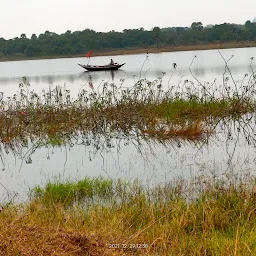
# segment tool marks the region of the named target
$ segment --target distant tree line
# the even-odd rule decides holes
[[[27,57],[79,55],[84,54],[90,50],[98,50],[102,51],[112,49],[145,48],[155,46],[159,48],[166,46],[180,46],[213,43],[221,43],[233,41],[252,41],[256,40],[256,23],[252,23],[248,21],[243,25],[231,24],[227,23],[216,25],[209,25],[204,27],[201,22],[193,22],[191,27],[175,27],[163,28],[155,27],[149,31],[142,29],[126,29],[121,32],[111,31],[106,33],[98,32],[88,29],[72,32],[69,30],[60,35],[53,32],[48,31],[38,36],[34,33],[29,39],[24,33],[19,37],[7,40],[0,38],[0,56],[22,56]]]

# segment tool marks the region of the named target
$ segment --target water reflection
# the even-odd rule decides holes
[[[36,89],[36,87],[40,84],[47,87],[62,84],[71,84],[71,85],[80,83],[80,87],[82,83],[94,82],[100,84],[99,81],[111,82],[115,83],[116,82],[121,78],[125,77],[125,72],[120,70],[115,70],[117,71],[106,71],[102,73],[102,72],[89,72],[87,71],[74,74],[50,75],[35,76],[31,76],[27,77],[28,80],[32,87]],[[2,86],[7,87],[5,86],[10,86],[10,85],[17,88],[20,83],[21,83],[22,79],[22,77],[0,77],[0,87]],[[5,92],[5,95],[11,96],[6,93],[4,88],[2,87],[2,91]],[[101,79],[104,75],[104,79],[101,80]],[[43,88],[41,85],[39,88]]]
[[[49,85],[53,85],[55,83],[62,82],[60,81],[65,81],[73,84],[75,82],[79,80],[85,80],[85,77],[81,75],[82,73],[80,74],[75,74],[49,75],[33,76],[29,76],[28,79],[29,79],[31,84],[36,83],[45,83]],[[4,85],[15,84],[16,86],[20,83],[21,79],[21,77],[0,77],[0,84]]]
[[[240,172],[245,170],[253,172],[255,168],[256,139],[255,134],[256,118],[255,114],[246,114],[242,119],[236,120],[227,119],[223,120],[212,120],[209,124],[215,129],[216,133],[202,141],[169,140],[164,142],[142,136],[136,130],[128,134],[121,132],[109,133],[81,132],[68,136],[63,146],[53,145],[49,139],[38,139],[32,138],[13,144],[1,144],[1,174],[0,195],[5,199],[12,194],[19,193],[18,199],[22,198],[28,187],[44,183],[56,176],[63,178],[78,179],[85,176],[94,176],[101,175],[112,178],[138,178],[150,184],[172,179],[178,176],[184,179],[197,175],[213,172],[219,175],[227,171]]]
[[[237,120],[227,119],[217,120],[208,120],[208,126],[217,133],[203,140],[194,142],[181,140],[159,141],[143,136],[135,130],[128,134],[120,131],[75,133],[67,137],[62,146],[59,146],[57,142],[44,138],[22,138],[13,144],[6,144],[0,143],[0,165],[1,170],[0,193],[2,200],[9,200],[17,191],[22,198],[28,187],[43,183],[54,177],[77,179],[86,175],[91,176],[101,175],[113,178],[119,177],[128,178],[138,178],[147,182],[161,182],[179,176],[186,178],[206,172],[212,172],[221,173],[231,169],[238,172],[245,170],[254,171],[256,162],[255,153],[256,143],[255,128],[255,114],[248,114]],[[124,86],[133,86],[140,78],[151,80],[161,77],[163,86],[187,85],[189,80],[194,81],[188,66],[196,53],[198,57],[191,69],[194,75],[201,81],[215,81],[213,85],[208,85],[212,88],[223,84],[225,66],[216,51],[201,51],[197,52],[150,54],[149,59],[144,65],[146,55],[117,56],[117,61],[127,59],[127,63],[123,70],[98,72],[82,72],[77,66],[78,59],[22,62],[16,63],[19,67],[13,68],[13,63],[1,63],[0,76],[0,90],[6,95],[12,96],[16,91],[22,76],[27,76],[32,87],[36,92],[49,87],[66,83],[74,92],[76,97],[83,86],[93,89],[97,89],[106,82]],[[236,81],[243,79],[245,73],[250,73],[251,69],[249,57],[253,56],[255,49],[251,48],[249,53],[243,54],[231,63],[230,68]],[[104,56],[96,60],[103,63]],[[177,63],[177,67],[174,71],[172,63]],[[245,50],[237,50],[238,55]],[[197,84],[193,83],[193,88],[197,88]],[[232,52],[225,51],[225,55]]]
[[[37,92],[50,86],[65,85],[75,93],[73,97],[77,96],[77,93],[81,87],[92,82],[96,86],[100,86],[103,82],[119,84],[121,83],[124,87],[131,87],[140,79],[145,79],[152,81],[158,78],[162,77],[165,90],[168,84],[176,86],[182,81],[182,83],[187,80],[195,81],[194,76],[203,83],[216,81],[219,85],[223,85],[223,76],[225,68],[224,65],[208,67],[199,66],[195,63],[189,71],[189,66],[183,67],[178,65],[176,69],[173,69],[172,64],[168,69],[165,67],[161,68],[157,67],[144,66],[141,70],[126,69],[122,70],[97,72],[79,71],[67,73],[59,73],[40,75],[33,75],[25,76],[30,80],[31,88]],[[0,75],[0,91],[4,92],[5,97],[12,96],[17,90],[17,88],[22,79],[22,76],[14,76],[4,77]],[[233,76],[236,81],[240,81],[244,78],[245,74],[251,73],[251,67],[249,66],[241,68],[241,66],[230,67]],[[230,76],[227,72],[225,76]]]

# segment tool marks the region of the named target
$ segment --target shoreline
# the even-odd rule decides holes
[[[69,181],[63,182],[57,179],[42,186],[33,187],[30,191],[31,199],[26,203],[15,204],[10,202],[0,207],[1,216],[0,227],[1,244],[0,249],[0,255],[52,255],[52,251],[59,255],[106,255],[182,255],[201,255],[205,252],[209,255],[221,255],[225,256],[234,255],[233,251],[238,250],[239,255],[256,255],[256,249],[255,238],[256,234],[255,191],[255,178],[231,176],[230,180],[225,179],[225,176],[216,178],[213,173],[212,176],[199,176],[187,181],[179,179],[173,182],[167,181],[163,184],[157,184],[153,187],[145,186],[138,180],[117,180],[100,177],[90,178],[86,177],[75,182]]]
[[[190,45],[184,46],[185,45],[177,46],[165,46],[158,49],[155,47],[133,48],[127,49],[108,49],[99,51],[95,50],[96,51],[92,50],[93,54],[92,58],[93,57],[102,56],[113,56],[122,55],[143,54],[168,52],[187,51],[209,50],[220,49],[243,48],[256,47],[256,41],[245,41],[241,42],[232,42],[226,43],[206,44]],[[0,57],[0,62],[18,61],[35,60],[51,59],[66,58],[80,58],[82,57],[87,58],[86,53],[85,54],[75,55],[46,56],[26,58],[23,56]]]

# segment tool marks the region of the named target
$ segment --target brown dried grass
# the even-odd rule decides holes
[[[20,218],[11,221],[1,217],[0,226],[0,255],[22,255],[26,256],[45,255],[66,255],[70,256],[95,255],[113,255],[113,253],[100,238],[88,235],[80,232],[68,231],[62,229],[56,228],[43,227],[38,225],[28,224]]]
[[[149,129],[145,130],[142,130],[142,133],[151,137],[154,137],[163,140],[175,138],[179,138],[189,140],[195,140],[200,139],[205,135],[213,133],[213,131],[209,130],[204,123],[200,120],[196,120],[196,121],[183,125],[184,126],[178,125],[172,125],[158,129],[156,129],[157,122],[153,122],[154,126]]]

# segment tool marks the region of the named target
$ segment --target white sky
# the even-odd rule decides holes
[[[107,32],[111,30],[120,31],[124,29],[128,29],[144,27],[147,31],[155,26],[163,27],[190,26],[193,21],[201,21],[203,25],[212,24],[231,23],[244,24],[247,20],[251,20],[256,17],[256,0],[216,0],[212,1],[202,0],[130,0],[126,1],[118,0],[8,0],[0,0],[1,11],[0,18],[0,37],[7,39],[19,36],[24,32],[29,38],[33,32],[37,35],[47,30],[60,34],[69,30],[74,31],[89,28],[99,32]]]

